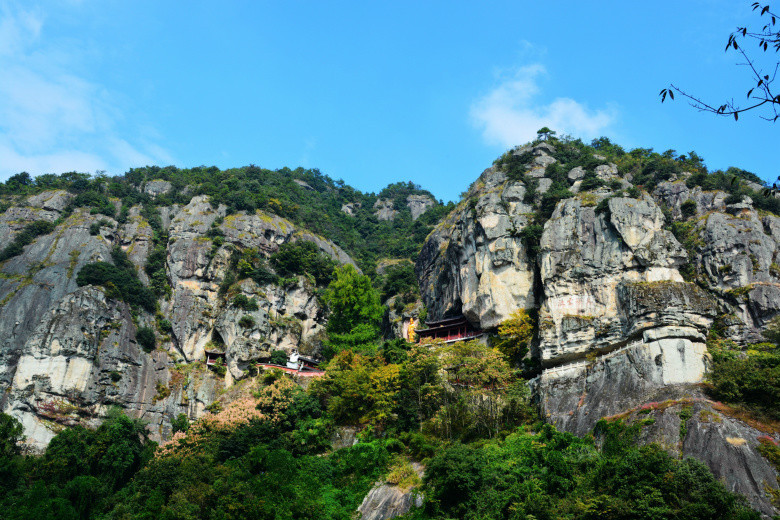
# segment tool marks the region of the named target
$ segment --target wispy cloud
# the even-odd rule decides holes
[[[111,92],[98,83],[72,72],[80,68],[71,66],[81,59],[76,50],[46,41],[46,16],[41,10],[22,8],[14,2],[0,1],[0,87],[0,180],[20,171],[27,171],[33,174],[105,170],[111,173],[121,173],[130,167],[171,162],[170,154],[153,143],[131,142],[120,134],[119,124],[123,115]]]
[[[493,89],[474,103],[471,108],[470,115],[475,125],[482,130],[483,137],[488,144],[509,147],[535,139],[537,130],[545,126],[555,130],[560,134],[569,134],[587,139],[601,136],[615,120],[616,110],[610,108],[594,110],[571,98],[558,98],[546,104],[536,102],[542,93],[539,83],[542,76],[547,75],[543,65],[535,64],[519,68],[505,78]]]

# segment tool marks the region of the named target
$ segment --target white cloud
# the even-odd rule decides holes
[[[591,110],[583,104],[569,98],[558,98],[547,104],[539,104],[534,101],[542,94],[538,79],[547,72],[542,65],[534,64],[517,69],[510,78],[504,80],[496,87],[472,105],[470,115],[475,125],[482,130],[483,136],[488,144],[510,147],[535,139],[537,130],[545,126],[557,131],[559,135],[568,134],[585,139],[590,139],[603,135],[605,131],[615,120],[616,114],[615,109]]]
[[[73,72],[81,59],[80,52],[61,42],[47,42],[46,37],[46,18],[39,11],[20,8],[16,3],[0,0],[0,87],[0,180],[23,170],[33,174],[104,170],[117,175],[131,167],[172,162],[170,154],[157,145],[141,142],[132,142],[122,136],[119,127],[123,115],[111,92],[101,85]]]

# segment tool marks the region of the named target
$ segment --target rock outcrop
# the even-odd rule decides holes
[[[706,336],[717,320],[731,338],[742,344],[761,340],[760,330],[780,312],[779,217],[758,214],[747,199],[728,205],[726,193],[691,189],[682,181],[660,183],[652,195],[645,193],[636,198],[613,193],[630,185],[613,164],[595,164],[592,171],[601,186],[591,190],[580,189],[589,171],[581,166],[560,172],[554,146],[547,143],[515,149],[510,155],[527,161],[522,174],[509,176],[500,163],[483,172],[454,211],[430,234],[415,264],[423,299],[433,320],[461,314],[484,330],[494,329],[517,309],[535,309],[539,326],[530,350],[540,374],[530,383],[546,419],[562,429],[583,436],[603,417],[635,417],[648,405],[659,419],[644,425],[643,439],[660,443],[679,456],[695,456],[710,466],[729,488],[748,497],[752,505],[766,514],[776,514],[765,489],[777,489],[777,472],[755,449],[761,432],[731,417],[727,410],[708,401],[699,388],[710,365]],[[540,231],[536,218],[541,190],[565,181],[576,195],[559,201]],[[695,413],[681,442],[677,411],[691,402]],[[684,244],[671,232],[672,219],[677,222]],[[527,249],[539,232],[537,255]],[[556,167],[555,179],[547,177],[552,164]],[[530,185],[536,188],[536,195],[526,196]],[[665,402],[665,412],[652,407]]]
[[[220,294],[220,286],[231,269],[231,251],[253,249],[266,258],[286,242],[309,241],[338,263],[355,263],[340,247],[279,217],[261,212],[226,215],[225,207],[213,207],[206,196],[196,196],[186,205],[161,208],[161,219],[168,237],[165,272],[172,290],[169,299],[161,300],[158,319],[139,309],[133,313],[125,303],[108,299],[101,288],[77,286],[76,275],[88,262],[111,261],[112,246],[123,248],[143,284],[151,283],[143,268],[154,245],[154,232],[138,207],[130,208],[124,223],[77,208],[50,233],[39,237],[19,254],[0,264],[0,409],[21,419],[27,436],[34,448],[43,448],[58,430],[70,424],[96,424],[112,405],[122,407],[126,413],[148,421],[153,440],[165,439],[170,433],[170,421],[182,412],[194,420],[215,400],[220,390],[249,374],[255,361],[269,357],[272,350],[298,351],[317,356],[326,323],[326,314],[310,282],[302,278],[283,287],[274,284],[260,285],[246,278],[233,286],[229,294]],[[9,238],[33,220],[60,220],[72,195],[63,191],[43,192],[0,214],[0,230]],[[170,323],[171,330],[157,330],[158,349],[145,353],[134,339],[138,327],[153,326],[161,318]],[[224,351],[227,371],[224,378],[204,367],[205,346]],[[256,310],[237,307],[232,301],[240,294],[256,302]],[[152,196],[166,193],[167,186],[147,183],[145,189]],[[97,235],[93,225],[100,223]]]
[[[398,485],[384,482],[377,482],[363,500],[357,510],[361,520],[388,520],[409,513],[413,507],[420,508],[423,504],[423,497],[415,487],[405,489]],[[423,477],[423,469],[421,465],[413,462],[412,467],[419,477]]]
[[[413,194],[408,196],[406,200],[408,206],[411,212],[412,219],[416,220],[429,209],[437,203],[435,201],[426,195],[417,195]]]
[[[390,221],[394,219],[398,213],[398,211],[394,209],[394,201],[391,199],[377,199],[373,206],[374,210],[375,210],[374,214],[378,220],[383,221]]]
[[[430,317],[436,319],[447,316],[461,314],[484,328],[494,328],[518,308],[530,308],[534,306],[534,260],[530,258],[519,232],[528,225],[533,208],[524,202],[525,187],[520,183],[507,182],[505,174],[494,167],[485,171],[469,192],[467,198],[435,228],[424,245],[415,268],[424,302],[428,308]]]

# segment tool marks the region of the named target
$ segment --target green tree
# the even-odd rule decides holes
[[[359,273],[353,265],[348,264],[335,270],[335,279],[329,284],[325,297],[331,312],[328,324],[328,331],[342,334],[349,333],[352,329],[361,324],[367,324],[377,329],[383,313],[377,291],[373,288],[370,278]]]
[[[533,335],[533,322],[524,309],[519,309],[510,315],[510,317],[499,325],[499,341],[497,347],[507,358],[513,361],[518,361],[523,358],[528,351],[528,347]]]
[[[24,432],[22,424],[13,416],[0,412],[0,457],[10,457],[21,453],[21,443],[24,439]]]
[[[287,364],[288,357],[287,353],[283,350],[274,350],[271,354],[270,363],[283,366]]]
[[[156,346],[156,338],[153,329],[149,327],[140,327],[136,333],[136,340],[141,347],[142,347],[144,351],[149,352],[153,351]]]
[[[537,131],[537,138],[540,140],[544,141],[548,140],[556,135],[556,132],[545,126],[546,127],[543,127]]]
[[[187,432],[190,426],[188,416],[184,413],[179,413],[176,418],[171,421],[172,431],[173,433],[180,432]]]

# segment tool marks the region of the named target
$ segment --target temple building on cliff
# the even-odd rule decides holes
[[[435,321],[430,321],[426,322],[427,328],[413,330],[419,341],[432,340],[444,341],[446,343],[469,340],[482,336],[484,332],[470,324],[465,317],[461,316]]]

